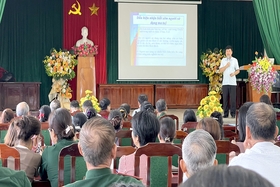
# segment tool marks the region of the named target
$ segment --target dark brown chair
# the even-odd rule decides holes
[[[130,130],[131,126],[131,122],[129,121],[123,121],[123,125],[122,128],[125,129],[126,129]]]
[[[12,147],[10,147],[4,144],[0,144],[0,157],[2,161],[2,166],[4,167],[8,167],[8,159],[9,157],[13,157],[14,159],[14,166],[15,170],[20,170],[20,154],[17,149],[16,149]]]
[[[133,146],[133,141],[131,137],[131,134],[132,130],[121,130],[116,133],[116,137],[118,138],[118,145],[121,146]],[[130,139],[130,141],[125,141],[129,139]],[[124,140],[122,139],[125,138]]]
[[[175,119],[176,130],[179,130],[179,120],[178,116],[172,114],[170,115],[165,115],[160,118],[161,119],[165,117],[169,117],[173,119],[174,121]]]
[[[144,154],[145,155],[147,156],[147,186],[150,186],[151,180],[150,176],[151,170],[151,157],[157,156],[162,157],[167,157],[168,161],[167,165],[168,169],[167,174],[167,186],[170,187],[172,186],[172,156],[177,155],[178,155],[178,167],[180,161],[182,157],[182,152],[181,148],[172,144],[166,143],[148,143],[148,144],[144,146],[137,149],[135,153],[134,174],[134,175],[139,177],[140,175],[140,165],[141,167],[140,160],[140,156]],[[177,171],[178,175],[173,178],[176,178],[176,184],[179,185],[182,181],[183,174],[181,169],[179,166]],[[162,177],[166,179],[166,175]],[[157,169],[161,170],[161,167]],[[157,179],[152,179],[155,180]]]
[[[189,122],[185,123],[182,125],[181,130],[185,132],[190,133],[194,130],[195,130],[198,123],[199,122]]]
[[[174,139],[179,139],[181,144],[182,144],[185,138],[185,137],[189,134],[185,132],[180,130],[176,130],[176,133]],[[176,143],[178,142],[173,142]]]
[[[71,164],[71,173],[70,182],[72,183],[76,181],[76,168],[75,170],[76,164],[76,157],[82,157],[78,149],[78,145],[79,144],[75,143],[61,149],[59,156],[58,169],[58,186],[60,187],[64,186],[64,160],[65,156],[69,155],[70,156]]]
[[[229,164],[229,153],[233,151],[235,152],[236,156],[240,154],[240,150],[238,146],[237,145],[232,143],[229,141],[217,140],[219,141],[214,141],[216,142],[217,150],[217,154],[226,154],[226,163],[224,164]],[[223,164],[221,163],[219,162],[219,164]]]

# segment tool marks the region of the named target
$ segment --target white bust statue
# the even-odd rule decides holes
[[[87,27],[83,27],[81,30],[81,35],[83,36],[82,39],[81,39],[76,42],[76,46],[78,47],[83,44],[87,43],[93,46],[94,46],[94,43],[90,40],[87,38],[88,34],[88,28]]]

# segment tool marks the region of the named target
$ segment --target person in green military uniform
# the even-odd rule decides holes
[[[99,117],[94,117],[86,122],[82,128],[80,132],[80,137],[78,147],[80,152],[83,156],[87,166],[87,171],[86,176],[84,180],[77,181],[71,184],[66,185],[65,187],[90,187],[94,186],[103,187],[114,186],[120,184],[136,187],[143,187],[142,182],[132,177],[112,174],[110,167],[112,160],[116,157],[116,153],[117,147],[115,143],[115,132],[114,128],[109,121],[103,118]]]
[[[167,115],[166,110],[167,112],[167,107],[166,103],[164,99],[160,99],[156,102],[156,106],[157,118],[159,119],[164,116]]]
[[[20,187],[18,186],[25,187],[31,187],[31,184],[24,171],[15,171],[8,168],[2,167],[0,167],[0,186],[3,187]]]
[[[73,140],[74,136],[75,136],[72,124],[72,120],[69,111],[63,108],[60,108],[55,110],[50,114],[49,119],[49,129],[50,135],[52,142],[52,146],[47,146],[44,150],[42,156],[42,162],[40,170],[40,175],[43,181],[47,179],[50,181],[52,187],[58,187],[58,157],[61,149],[67,146],[77,142]],[[85,176],[86,170],[86,166],[84,160],[81,158],[76,158],[76,179],[81,179]],[[70,158],[65,158],[65,165],[64,172],[65,170],[64,184],[70,183]]]

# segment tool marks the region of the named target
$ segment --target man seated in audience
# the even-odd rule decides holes
[[[84,103],[82,105],[82,109],[84,114],[86,115],[86,112],[88,108],[92,107],[93,109],[93,103],[89,100],[88,100],[84,101]]]
[[[31,187],[31,184],[26,175],[24,171],[18,171],[12,170],[8,168],[2,167],[0,167],[0,181],[1,187],[20,187],[18,186],[25,187]]]
[[[25,102],[20,102],[16,107],[16,113],[17,117],[20,117],[24,115],[29,115],[29,105]]]
[[[140,108],[142,104],[144,101],[148,101],[148,98],[146,94],[140,94],[138,97],[138,106],[139,108],[133,111],[132,116],[133,116],[138,112],[140,111]]]
[[[74,100],[70,102],[70,112],[73,117],[76,113],[81,112],[80,110],[79,103],[77,100]]]
[[[124,185],[129,184],[132,186],[141,187],[144,185],[140,181],[134,178],[126,176],[112,174],[110,168],[111,162],[116,156],[116,152],[117,148],[115,144],[115,132],[114,128],[109,121],[100,117],[96,117],[91,119],[86,122],[81,130],[80,134],[80,138],[78,146],[80,152],[83,156],[87,166],[87,170],[86,176],[84,180],[77,181],[74,183],[66,185],[66,187],[79,186],[99,186],[97,187],[106,186],[113,186],[114,184],[123,183]]]
[[[61,104],[59,100],[55,99],[50,103],[51,112],[52,112],[57,109],[60,108],[61,108]]]
[[[238,166],[227,167],[226,165],[220,165],[218,166],[213,166],[206,169],[202,171],[196,173],[189,179],[184,183],[179,186],[182,187],[202,187],[200,186],[206,187],[204,186],[211,187],[246,187],[250,186],[255,187],[273,187],[273,184],[272,184],[266,179],[262,177],[262,176],[255,172]]]
[[[159,99],[156,103],[156,110],[158,119],[159,119],[167,114],[166,111],[167,111],[167,107],[166,103],[164,99]]]
[[[206,131],[201,129],[197,129],[189,134],[188,135],[184,140],[182,147],[182,155],[183,159],[180,162],[180,166],[184,174],[184,179],[188,178],[194,174],[200,171],[213,165],[217,165],[218,161],[215,159],[216,155],[217,149],[215,141],[211,135]]]
[[[280,147],[274,145],[274,139],[278,133],[278,128],[276,125],[276,114],[272,106],[266,104],[261,102],[262,103],[256,103],[250,106],[246,116],[246,135],[244,143],[244,146],[246,150],[245,153],[242,153],[238,156],[232,159],[229,165],[231,166],[238,165],[251,170],[255,171],[268,180],[275,186],[280,186],[280,180],[278,174],[280,166],[280,160],[279,162],[280,154]]]

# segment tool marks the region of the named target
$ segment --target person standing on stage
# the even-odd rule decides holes
[[[222,91],[223,93],[223,102],[224,118],[227,118],[229,113],[228,98],[229,96],[230,98],[230,113],[232,118],[235,118],[236,104],[236,85],[237,87],[236,79],[236,75],[240,73],[239,69],[238,60],[232,56],[233,51],[231,46],[227,46],[225,49],[226,57],[222,59],[219,69],[221,73],[223,73]]]

